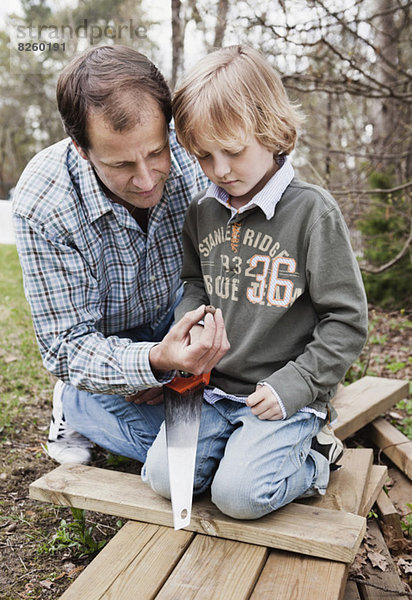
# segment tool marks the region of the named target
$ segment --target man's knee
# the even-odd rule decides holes
[[[166,498],[170,499],[170,490],[167,453],[165,430],[164,422],[161,427],[158,435],[153,444],[148,451],[146,461],[142,468],[142,480],[146,483],[158,494]]]

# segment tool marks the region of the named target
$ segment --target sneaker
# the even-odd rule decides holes
[[[336,470],[341,467],[336,465],[337,461],[343,456],[343,444],[341,440],[336,437],[332,429],[329,425],[325,425],[312,440],[312,448],[327,458],[331,470]]]
[[[92,442],[68,426],[63,415],[62,396],[64,388],[64,383],[60,380],[56,382],[53,395],[53,408],[48,440],[46,451],[49,456],[61,464],[67,463],[88,464],[91,462],[91,454]]]

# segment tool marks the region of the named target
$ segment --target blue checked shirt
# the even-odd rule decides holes
[[[207,181],[197,164],[176,142],[175,132],[170,130],[171,168],[161,201],[150,212],[148,230],[145,234],[125,208],[109,200],[102,190],[88,161],[81,159],[70,140],[66,139],[44,150],[32,159],[21,176],[14,195],[13,215],[17,247],[23,272],[25,294],[31,308],[35,332],[45,367],[56,376],[80,389],[101,393],[127,394],[159,384],[150,367],[149,352],[154,342],[133,343],[130,339],[118,337],[115,333],[150,324],[154,329],[164,317],[175,299],[179,285],[182,254],[181,233],[186,209],[193,195],[206,186]],[[170,373],[162,381],[170,379]]]

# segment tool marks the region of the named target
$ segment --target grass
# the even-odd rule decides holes
[[[51,378],[43,367],[34,334],[29,306],[24,297],[21,268],[19,263],[15,246],[11,245],[0,245],[0,346],[0,436],[10,433],[11,428],[18,429],[18,420],[21,415],[25,403],[29,403],[34,396],[41,397],[44,391],[51,389]]]
[[[65,519],[60,520],[60,524],[51,540],[47,540],[38,547],[38,554],[54,554],[58,552],[70,549],[72,555],[81,558],[89,554],[95,554],[107,543],[106,539],[97,541],[94,536],[94,532],[96,525],[88,525],[86,522],[85,510],[77,508],[70,508],[73,517],[73,521],[69,522]]]

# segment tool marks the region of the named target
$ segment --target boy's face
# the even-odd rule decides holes
[[[209,179],[228,193],[233,207],[239,208],[245,205],[262,189],[277,170],[278,166],[274,159],[273,153],[260,144],[254,137],[248,144],[239,147],[239,151],[227,150],[216,142],[211,143],[199,141],[199,145],[202,149],[202,153],[197,156],[200,166]]]

